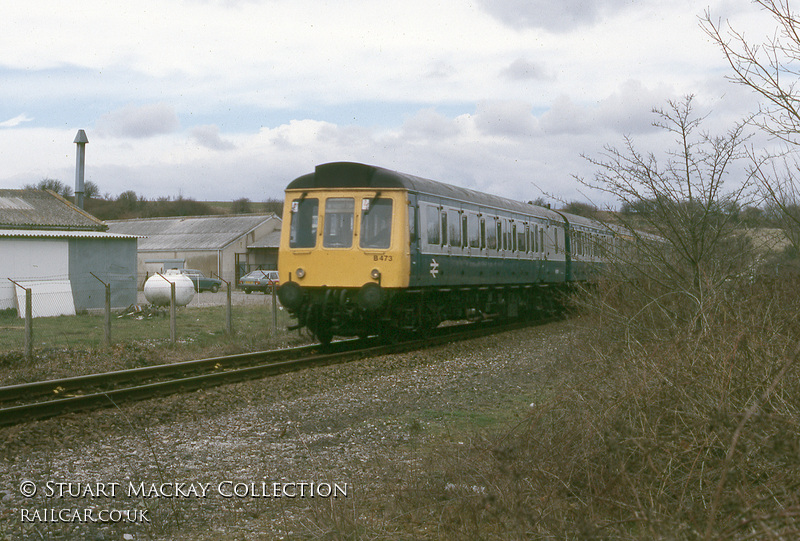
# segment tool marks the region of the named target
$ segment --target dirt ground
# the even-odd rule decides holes
[[[504,431],[523,420],[531,405],[546,398],[555,378],[561,378],[569,362],[571,345],[579,331],[572,322],[561,322],[406,354],[385,356],[103,410],[0,429],[0,539],[85,539],[96,540],[183,539],[314,539],[349,538],[394,539],[438,538],[436,523],[414,525],[411,530],[400,518],[392,501],[436,455],[458,453],[486,431]],[[246,297],[263,301],[265,295],[255,294]],[[446,471],[441,482],[449,483]]]

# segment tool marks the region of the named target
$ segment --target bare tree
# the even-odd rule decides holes
[[[700,130],[706,116],[698,116],[693,110],[693,96],[687,96],[681,101],[669,101],[667,109],[653,109],[657,119],[653,124],[673,135],[675,144],[663,157],[639,152],[630,138],[626,136],[624,149],[606,146],[601,158],[585,157],[598,169],[592,181],[577,179],[587,186],[605,192],[618,199],[624,208],[634,210],[616,215],[621,224],[620,237],[627,237],[631,244],[622,253],[619,268],[635,288],[643,275],[660,285],[660,292],[679,292],[693,300],[694,309],[689,317],[697,323],[709,292],[739,270],[743,261],[740,253],[731,253],[731,244],[737,242],[733,232],[734,219],[728,208],[741,206],[747,193],[748,179],[727,192],[724,187],[733,162],[743,156],[742,147],[745,141],[744,124],[737,125],[724,135],[712,136]]]
[[[31,189],[50,190],[64,197],[69,197],[73,195],[72,188],[59,180],[45,177],[34,185],[25,185],[25,189]]]
[[[786,144],[785,148],[777,152],[749,150],[754,177],[760,186],[769,205],[783,212],[779,224],[796,249],[800,249],[800,214],[796,211],[800,206],[800,185],[798,175],[797,147],[800,143],[800,67],[800,18],[792,11],[789,0],[753,0],[756,4],[770,15],[775,23],[776,32],[759,43],[749,42],[743,33],[718,20],[713,19],[710,12],[706,12],[701,22],[703,29],[717,43],[732,69],[731,80],[752,89],[763,99],[751,121],[762,130]]]
[[[86,181],[84,187],[84,195],[86,199],[92,199],[100,197],[100,191],[98,185],[92,181]]]
[[[702,28],[720,47],[733,71],[733,75],[729,77],[732,81],[749,87],[766,100],[759,106],[758,115],[752,120],[767,132],[780,139],[797,145],[800,128],[800,89],[797,85],[799,73],[797,63],[800,58],[800,21],[790,8],[789,0],[755,0],[753,1],[772,16],[777,26],[777,32],[760,44],[750,43],[740,31],[713,19],[708,10],[701,21]]]
[[[251,203],[249,198],[243,197],[233,201],[231,207],[231,214],[246,214],[252,212],[251,207]]]

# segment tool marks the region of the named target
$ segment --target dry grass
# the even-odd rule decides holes
[[[703,325],[680,327],[673,315],[680,312],[682,301],[650,291],[649,298],[661,298],[669,307],[635,297],[623,285],[608,283],[594,291],[582,317],[583,339],[561,359],[563,375],[550,397],[533,407],[527,419],[513,428],[473,438],[467,446],[439,443],[420,449],[420,464],[414,468],[386,465],[387,483],[378,490],[381,509],[354,509],[346,513],[332,511],[326,522],[332,539],[790,539],[800,536],[800,395],[798,340],[800,336],[799,278],[787,275],[750,283],[727,283],[703,304]]]
[[[34,359],[26,359],[23,350],[23,328],[15,314],[0,313],[0,330],[5,326],[21,327],[0,334],[0,385],[7,385],[140,367],[179,361],[285,347],[311,342],[308,336],[285,330],[291,320],[282,309],[278,314],[278,327],[273,331],[271,310],[260,305],[234,306],[233,315],[233,335],[225,334],[225,307],[179,308],[177,315],[177,339],[175,344],[170,343],[169,316],[165,313],[151,317],[132,317],[112,318],[112,345],[103,346],[102,315],[85,314],[34,319]]]

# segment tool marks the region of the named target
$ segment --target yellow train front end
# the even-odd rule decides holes
[[[409,250],[408,197],[407,190],[395,188],[350,186],[353,182],[338,182],[344,186],[326,185],[318,180],[301,177],[286,189],[279,261],[279,272],[282,285],[278,293],[281,302],[298,321],[298,326],[307,328],[324,344],[335,335],[343,336],[366,335],[375,332],[383,310],[390,301],[393,293],[408,286],[410,266]]]

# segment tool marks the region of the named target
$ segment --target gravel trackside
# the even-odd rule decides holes
[[[560,322],[411,353],[384,356],[149,401],[0,429],[0,539],[76,539],[99,540],[179,539],[326,539],[342,537],[436,538],[435,525],[419,524],[415,532],[394,531],[392,497],[432,453],[455,453],[483,430],[502,430],[522,420],[531,404],[545,398],[555,379],[562,377],[573,341],[580,333],[573,322]]]

